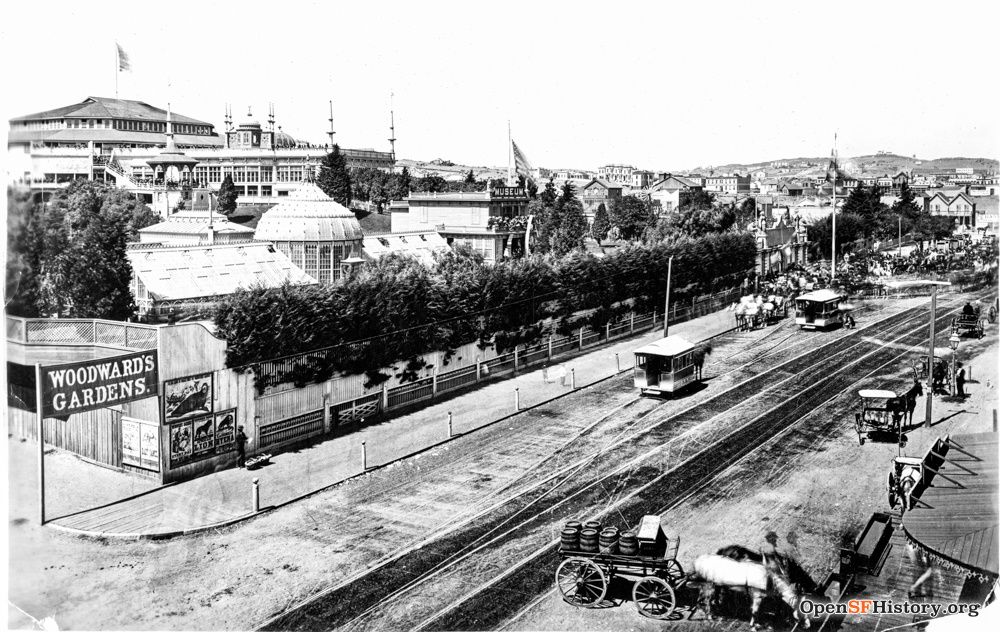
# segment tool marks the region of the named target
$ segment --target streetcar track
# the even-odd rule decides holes
[[[795,420],[761,443],[752,447],[733,462],[721,464],[698,481],[683,494],[655,512],[659,515],[678,506],[699,492],[715,479],[725,476],[759,451],[773,445],[783,436],[792,431],[808,417],[808,413],[794,418]],[[552,549],[559,541],[557,537],[512,566],[503,573],[482,586],[460,598],[411,629],[416,630],[424,630],[436,621],[474,597],[504,580]],[[610,513],[612,509],[620,511],[618,506],[628,498],[632,498],[665,478],[679,469],[715,450],[721,440],[717,440],[682,462],[643,485],[613,507],[607,507],[595,515],[586,517],[590,520],[595,520]],[[786,404],[778,404],[733,431],[732,435],[743,432]],[[877,348],[836,370],[834,374],[845,372],[868,358],[884,351],[884,348]],[[872,369],[862,377],[853,381],[852,385],[864,380],[897,360],[898,356],[894,356]],[[825,400],[815,405],[812,409],[820,408],[842,395],[842,391],[837,391]],[[808,385],[802,392],[813,389],[815,385]],[[914,333],[910,330],[899,337],[905,337]],[[917,345],[909,345],[904,353]],[[556,589],[552,589],[546,594],[551,594]],[[488,546],[491,542],[482,546]]]
[[[298,612],[302,612],[306,607],[324,595],[332,594],[335,591],[348,587],[352,584],[376,572],[382,567],[393,560],[387,560],[386,562],[373,568],[370,568],[350,579],[296,606],[293,612],[287,612],[280,614],[270,621],[264,624],[264,627],[274,623],[279,619],[294,615]],[[923,316],[921,307],[913,307],[868,326],[864,330],[885,329],[889,332],[899,328],[908,326],[910,322],[916,318]],[[712,397],[694,407],[696,408],[709,406],[707,405],[720,402],[725,403],[726,398],[722,397],[735,389],[745,387],[755,380],[763,380],[765,376],[769,377],[780,369],[802,362],[802,358],[795,358],[765,371],[759,375],[752,377],[717,395]],[[859,340],[855,337],[849,335],[830,342],[820,347],[820,349],[830,349],[841,347],[834,355],[838,355],[852,351],[856,347],[863,345],[871,345],[870,342]],[[802,371],[798,371],[782,381],[778,384],[759,394],[771,394],[778,393],[778,390],[784,383],[793,378]],[[665,423],[678,415],[673,415],[665,420],[658,421],[655,426],[642,431],[640,434],[647,435],[652,433]],[[437,570],[431,574],[435,574],[441,570],[441,564],[450,565],[454,563],[455,555],[447,556],[443,560],[436,564]],[[420,583],[421,574],[419,572],[415,582],[405,582],[406,586],[401,590],[406,590],[411,589]],[[824,358],[818,361],[813,361],[805,370],[813,369],[820,364],[829,362],[831,358]],[[512,502],[520,499],[524,499],[531,490],[527,490],[517,497],[504,502]],[[408,546],[408,549],[397,555],[395,559],[398,559],[412,551]],[[468,519],[467,525],[483,515],[483,514]],[[700,422],[688,430],[695,430],[701,426],[704,422]],[[884,347],[879,347],[869,354],[885,350]],[[904,337],[911,334],[912,330],[901,335]],[[607,447],[598,452],[605,452],[611,448]],[[733,405],[729,405],[724,412],[731,409]],[[619,471],[612,475],[616,474],[620,476],[621,472],[619,467]],[[483,536],[481,536],[475,540],[480,542]],[[561,504],[569,499],[565,499],[558,503]],[[574,498],[580,492],[572,494]],[[487,510],[487,512],[497,508],[495,507]],[[508,522],[510,520],[504,520],[501,524]],[[637,462],[632,464],[633,467],[639,463]],[[682,414],[686,411],[681,411],[677,414]],[[715,418],[715,414],[708,419]],[[537,486],[532,486],[532,489],[537,488]],[[496,532],[495,528],[490,532]],[[304,613],[307,619],[310,617]],[[592,483],[587,486],[589,489]],[[426,580],[427,575],[423,574]],[[779,345],[784,341],[779,341]],[[647,414],[647,418],[651,416]],[[689,431],[685,431],[685,435]],[[599,477],[603,479],[607,477]],[[546,491],[546,495],[550,492]],[[806,362],[807,366],[809,361]]]
[[[921,314],[911,314],[911,312],[917,312],[921,311],[919,307],[916,308],[910,308],[899,314],[884,319],[878,323],[877,328],[883,328],[888,327],[890,331],[899,327],[904,327],[915,317]],[[851,351],[852,349],[860,344],[871,344],[860,341],[855,341],[851,340],[847,347],[839,351],[838,354]],[[836,341],[832,341],[822,348],[843,345],[845,340],[849,340],[850,337],[845,337]],[[794,359],[768,371],[765,373],[770,373],[783,366],[795,362]],[[745,382],[749,382],[755,378],[752,378],[734,387],[745,386]],[[701,405],[705,404],[719,397],[717,396],[705,402]],[[309,604],[300,604],[299,608],[301,608]],[[822,362],[828,362],[830,359],[823,359]],[[870,353],[882,350],[882,347]],[[656,429],[655,428],[645,431],[649,432]],[[792,378],[786,378],[783,382]],[[909,335],[909,332],[902,335]],[[870,327],[876,327],[875,324]],[[661,421],[658,425],[662,425]]]

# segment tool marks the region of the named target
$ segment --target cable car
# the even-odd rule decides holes
[[[795,322],[803,329],[812,329],[825,328],[844,323],[845,311],[841,307],[844,297],[831,290],[825,289],[803,294],[796,298],[796,315]]]
[[[694,357],[696,346],[678,335],[668,337],[642,347],[635,351],[634,386],[640,389],[640,394],[651,394],[674,393],[696,381]]]

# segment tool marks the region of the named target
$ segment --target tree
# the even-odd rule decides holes
[[[751,197],[746,197],[738,208],[736,221],[740,229],[745,229],[753,222],[757,220],[757,208],[755,198]]]
[[[713,193],[700,189],[694,190],[682,190],[679,195],[678,211],[682,212],[692,210],[705,210],[712,209],[715,204],[715,197]]]
[[[597,242],[599,246],[601,241],[606,238],[611,226],[608,212],[604,203],[601,203],[596,210],[594,220],[591,229],[591,235]]]
[[[551,178],[546,184],[544,189],[539,198],[544,206],[549,207],[554,207],[557,199],[557,193],[555,187],[554,182]]]
[[[474,171],[470,168],[465,177],[464,182],[467,184],[479,184],[475,176]]]
[[[443,177],[436,175],[426,175],[416,180],[413,190],[421,192],[443,192],[447,190],[448,184]]]
[[[649,204],[645,201],[633,195],[628,195],[612,200],[609,212],[610,225],[616,228],[621,239],[631,241],[640,238],[646,229],[654,223],[654,215]]]
[[[895,220],[887,216],[888,208],[881,201],[881,191],[877,186],[867,187],[860,185],[851,190],[841,210],[842,214],[853,214],[860,218],[864,238],[895,234],[896,225]],[[838,229],[838,240],[841,234]],[[891,223],[891,230],[887,227]]]
[[[841,212],[837,214],[837,227],[836,238],[838,255],[851,247],[852,243],[865,236],[865,219],[858,214]],[[808,241],[813,242],[813,248],[817,249],[822,258],[827,259],[831,258],[832,214],[807,226]]]
[[[122,320],[134,316],[135,308],[131,291],[131,267],[125,254],[127,243],[136,240],[139,229],[157,222],[159,217],[125,191],[98,182],[76,181],[54,195],[47,205],[24,204],[14,210],[21,216],[14,226],[20,232],[9,236],[20,279],[13,283],[8,270],[8,287],[16,287],[10,307],[26,315],[60,316]]]
[[[225,215],[229,215],[237,208],[237,200],[238,194],[235,188],[231,174],[227,174],[221,184],[217,195],[219,212]]]
[[[411,177],[407,167],[404,166],[399,174],[391,174],[390,178],[390,182],[388,186],[388,193],[391,200],[401,200],[408,197],[411,189]]]
[[[317,184],[325,193],[337,202],[346,207],[350,207],[351,197],[351,179],[346,164],[346,160],[340,151],[339,145],[334,144],[331,152],[325,156],[320,166]]]
[[[552,216],[552,224],[551,247],[554,254],[560,257],[576,249],[584,249],[584,237],[588,228],[581,201],[576,198],[574,188],[571,182],[567,181],[564,185],[560,196],[556,202],[555,211]]]

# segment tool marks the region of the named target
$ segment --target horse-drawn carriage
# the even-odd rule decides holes
[[[911,421],[916,402],[916,397],[923,394],[922,384],[915,379],[913,387],[903,395],[897,395],[894,391],[879,389],[861,389],[858,394],[862,401],[862,411],[855,414],[855,425],[860,445],[864,445],[866,438],[872,438],[872,435],[893,436],[902,444],[902,423]]]
[[[602,530],[599,522],[589,522],[583,525],[572,521],[563,529],[559,554],[562,560],[555,573],[556,584],[564,601],[578,607],[595,607],[605,599],[609,585],[616,576],[627,576],[635,579],[632,596],[638,612],[644,616],[656,619],[668,619],[675,610],[677,601],[675,590],[686,581],[684,570],[676,559],[680,538],[667,536],[661,527],[659,517],[651,514],[642,518],[637,531],[620,534],[613,526]]]
[[[978,338],[982,338],[985,334],[985,319],[980,317],[981,308],[977,306],[971,310],[965,311],[952,319],[952,329],[961,336],[970,333]]]

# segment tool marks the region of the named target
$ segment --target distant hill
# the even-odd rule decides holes
[[[851,157],[839,156],[839,162],[841,168],[853,173],[873,173],[893,175],[901,171],[912,171],[916,173],[943,172],[953,172],[957,168],[972,168],[977,172],[996,171],[1000,166],[1000,162],[994,159],[971,157],[947,157],[932,159],[923,159],[887,153]],[[711,167],[712,171],[721,173],[732,172],[746,173],[763,169],[769,175],[779,175],[791,177],[803,175],[825,169],[829,162],[829,156],[774,159],[770,161],[753,163],[731,163]],[[708,172],[707,166],[693,171]]]
[[[908,171],[916,173],[945,172],[954,172],[956,168],[972,168],[978,173],[1000,170],[1000,160],[977,157],[947,157],[927,159],[881,152],[876,154],[850,157],[840,156],[839,161],[842,169],[850,173],[869,173],[894,175],[900,171]],[[694,172],[704,174],[737,172],[742,174],[763,170],[768,177],[794,178],[812,176],[823,172],[830,161],[829,156],[781,158],[767,161],[751,163],[730,163],[673,171],[677,173]],[[455,164],[445,159],[438,158],[431,161],[404,159],[397,160],[397,167],[406,166],[413,176],[438,175],[449,181],[461,180],[471,168],[478,179],[504,178],[507,172],[505,167],[493,167]],[[553,169],[549,171],[566,171],[595,172],[587,169]],[[652,171],[667,171],[655,167],[641,166]]]

